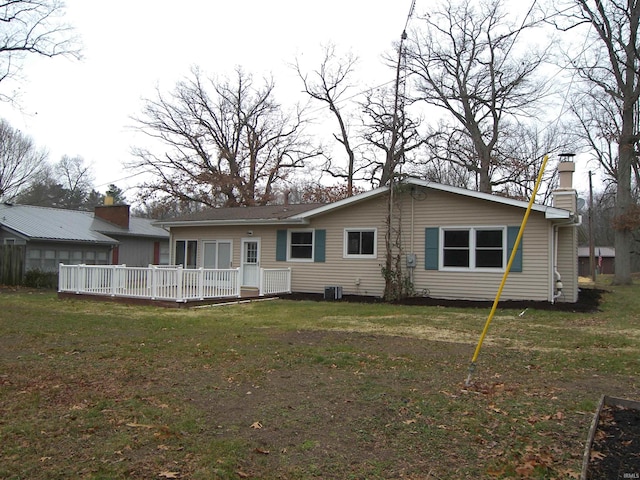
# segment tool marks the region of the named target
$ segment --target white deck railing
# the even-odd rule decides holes
[[[128,267],[124,265],[69,265],[59,264],[59,292],[125,297],[143,298],[181,302],[219,298],[241,297],[241,277],[239,269],[185,269],[181,266],[170,266]],[[291,269],[261,269],[260,274],[259,296],[291,292]]]

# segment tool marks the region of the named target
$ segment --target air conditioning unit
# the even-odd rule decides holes
[[[342,299],[342,286],[325,286],[324,291],[324,299],[327,300],[338,300]]]

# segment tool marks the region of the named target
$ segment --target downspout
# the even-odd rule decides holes
[[[553,253],[553,261],[552,265],[553,273],[553,280],[552,285],[553,287],[552,304],[562,295],[562,291],[563,285],[562,286],[561,276],[557,268],[558,260],[558,234],[559,224],[555,224],[553,227],[553,239],[552,243]]]
[[[552,304],[563,295],[562,291],[563,287],[561,276],[558,270],[558,232],[560,227],[570,227],[575,228],[582,225],[582,217],[579,215],[572,215],[570,222],[559,224],[555,224],[553,227],[553,240],[552,244],[553,254],[553,264],[552,266],[554,279],[553,284],[553,289]]]

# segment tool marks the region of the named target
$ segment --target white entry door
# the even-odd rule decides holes
[[[260,239],[255,238],[247,239],[242,239],[242,264],[241,268],[242,272],[242,285],[250,287],[259,287],[259,281],[260,249]]]

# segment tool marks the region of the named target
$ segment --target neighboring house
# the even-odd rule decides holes
[[[129,206],[123,205],[96,207],[95,212],[78,211],[5,203],[0,205],[0,244],[11,245],[26,245],[24,266],[26,270],[57,271],[59,263],[70,264],[92,264],[103,265],[117,263],[126,263],[131,266],[145,266],[149,264],[168,263],[168,256],[169,235],[167,231],[154,225],[155,220],[138,218],[129,218]]]
[[[240,268],[243,288],[257,287],[260,268],[290,268],[292,292],[324,293],[329,286],[340,286],[343,294],[383,296],[385,283],[381,272],[385,263],[387,220],[391,194],[393,237],[403,253],[403,269],[411,278],[416,292],[436,298],[479,300],[493,300],[500,284],[516,237],[528,204],[525,202],[414,179],[407,179],[391,191],[384,187],[326,205],[289,205],[210,209],[191,215],[158,223],[171,231],[171,264],[181,264],[188,268]],[[554,192],[554,207],[534,205],[509,277],[502,294],[502,299],[576,302],[578,293],[578,284],[576,191],[572,188],[573,162],[562,162],[559,167],[560,188]]]
[[[594,265],[597,274],[615,274],[615,248],[611,247],[606,247],[596,246],[594,249]],[[590,247],[578,247],[579,267],[579,275],[585,277],[591,277],[590,266]]]

